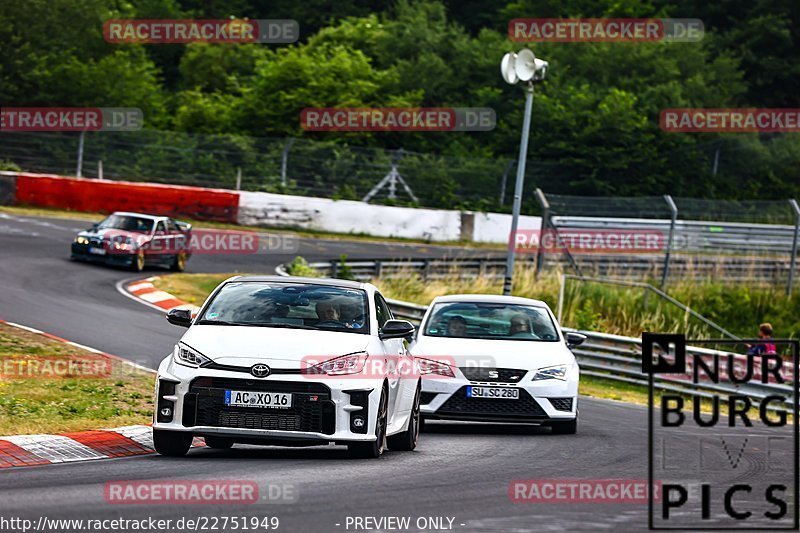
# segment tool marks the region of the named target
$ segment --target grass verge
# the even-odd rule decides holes
[[[152,419],[152,402],[154,375],[34,333],[0,323],[0,435],[59,433],[150,423]]]

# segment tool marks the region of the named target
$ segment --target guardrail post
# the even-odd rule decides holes
[[[539,238],[539,245],[537,250],[537,254],[535,271],[535,275],[537,279],[542,268],[544,256],[543,251],[543,235],[549,225],[550,207],[545,195],[541,189],[537,188],[535,192],[535,196],[542,209],[542,217]]]
[[[282,152],[281,165],[281,186],[285,188],[287,185],[287,174],[288,158],[290,150],[292,146],[296,140],[295,138],[289,138],[285,144]]]
[[[423,281],[427,281],[430,274],[430,260],[428,259],[424,259],[423,262]]]
[[[510,171],[516,161],[515,159],[511,159],[508,163],[503,174],[501,182],[501,190],[499,200],[499,204],[501,207],[504,203],[505,193],[506,192],[507,178]]]
[[[330,277],[332,278],[336,278],[338,273],[338,260],[333,260],[331,261],[330,262],[331,268],[331,272]]]
[[[557,319],[559,324],[562,324],[562,316],[565,294],[565,288],[567,276],[563,273],[560,277],[560,286],[558,302],[557,311]]]
[[[670,195],[664,195],[664,199],[671,211],[671,218],[670,227],[664,262],[660,289],[664,291],[667,283],[671,258],[671,252],[674,241],[674,236],[678,212],[678,208]]]
[[[82,177],[82,172],[84,152],[84,146],[85,136],[86,130],[85,129],[80,132],[79,141],[77,161],[76,168],[76,177]]]
[[[790,296],[792,295],[795,270],[796,269],[798,245],[798,239],[800,232],[800,207],[796,199],[790,199],[789,201],[791,206],[795,213],[795,224],[792,247],[790,267],[787,288],[787,295]]]
[[[378,260],[376,260],[374,264],[376,266],[374,267],[375,271],[374,275],[376,278],[380,278],[382,274],[382,261]]]

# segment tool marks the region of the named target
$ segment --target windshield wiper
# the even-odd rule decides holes
[[[261,327],[267,327],[284,328],[297,329],[320,330],[322,329],[313,326],[281,323],[251,323],[227,321],[203,319],[196,324],[201,325],[215,325],[238,326]]]
[[[259,324],[237,322],[218,320],[214,320],[202,319],[197,322],[198,325],[216,325],[239,326],[254,326]]]
[[[265,327],[287,328],[292,329],[322,330],[323,329],[314,326],[294,324],[278,323],[271,323],[267,324],[261,324]]]

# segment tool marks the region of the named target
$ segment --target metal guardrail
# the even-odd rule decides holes
[[[472,278],[479,277],[502,280],[505,274],[506,260],[500,257],[485,258],[421,259],[391,260],[383,259],[361,259],[344,261],[355,280],[366,281],[379,277],[391,278],[406,277],[411,273],[420,276],[424,281],[446,278]],[[671,258],[670,275],[674,278],[697,280],[712,279],[729,282],[754,282],[769,283],[787,280],[791,274],[790,262],[785,258],[685,255]],[[572,255],[582,274],[588,275],[659,279],[663,277],[663,256],[655,254],[617,255],[605,255],[595,254],[579,256]],[[342,267],[340,259],[326,262],[314,262],[309,265],[318,270],[325,276],[336,277]],[[572,264],[561,255],[545,254],[552,257],[545,262],[550,266],[557,266],[564,271],[572,270]],[[535,256],[517,258],[518,263],[534,266]]]
[[[644,386],[648,386],[648,375],[642,372],[642,352],[641,339],[593,332],[580,331],[565,327],[563,331],[576,331],[589,337],[586,342],[572,350],[578,360],[582,374],[605,379]],[[787,398],[786,405],[792,406],[793,388],[790,384],[795,378],[790,366],[783,375],[786,380],[785,384],[752,382],[740,385],[705,382],[695,384],[691,380],[661,375],[654,380],[654,387],[666,391],[693,395],[708,399],[718,395],[742,394],[759,401],[771,395],[779,395]],[[706,361],[710,361],[718,355],[722,361],[726,361],[731,352],[727,352],[692,346],[687,346],[687,360],[691,360],[693,356],[701,357]],[[742,354],[732,354],[736,365],[746,364],[747,356]]]
[[[494,257],[470,258],[436,259],[432,258],[399,260],[371,259],[348,260],[343,263],[338,259],[325,262],[313,262],[308,265],[328,277],[336,277],[341,271],[343,264],[347,267],[352,277],[360,281],[367,281],[379,277],[389,278],[406,277],[411,273],[417,274],[424,280],[458,277],[466,278],[483,277],[502,279],[505,273],[506,263],[504,258]]]
[[[595,332],[563,328],[565,332],[576,332],[587,336],[587,342],[572,349],[581,368],[582,374],[614,381],[648,387],[648,375],[642,372],[642,358],[641,339]],[[717,384],[711,382],[696,384],[686,379],[659,376],[654,382],[654,386],[660,390],[711,399],[716,395],[743,394],[759,402],[770,395],[779,395],[787,397],[786,406],[792,406],[793,387],[788,384],[769,383],[765,384],[752,382],[745,385]],[[386,300],[395,317],[408,320],[418,325],[427,308],[421,305],[395,300]],[[687,347],[687,358],[691,359],[693,355],[702,356],[704,360],[711,361],[717,355],[724,362],[731,352],[727,352],[698,347]],[[747,355],[733,354],[734,360],[739,365],[746,364]],[[784,373],[789,380],[794,380],[793,372]],[[769,407],[774,410],[778,408],[774,404]]]

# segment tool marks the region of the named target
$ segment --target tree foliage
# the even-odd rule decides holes
[[[438,154],[440,161],[408,156],[404,173],[427,205],[447,207],[459,202],[477,208],[497,208],[498,182],[508,160],[516,158],[523,107],[523,89],[501,82],[498,65],[503,53],[522,46],[507,39],[507,20],[518,17],[656,17],[699,18],[705,22],[706,38],[697,44],[543,43],[531,46],[551,63],[547,81],[536,89],[527,186],[555,192],[591,195],[655,195],[669,193],[684,196],[743,198],[780,198],[800,193],[800,143],[795,136],[684,134],[663,132],[658,124],[661,109],[683,107],[790,107],[798,105],[800,15],[797,3],[787,0],[735,0],[719,3],[696,0],[465,0],[359,0],[291,2],[287,0],[29,0],[0,3],[0,100],[4,106],[111,106],[143,108],[148,128],[233,136],[294,137],[342,144],[335,165],[353,160],[344,144]],[[104,42],[101,25],[109,18],[231,18],[295,18],[302,28],[300,41],[292,45],[114,45]],[[490,107],[496,111],[497,125],[492,132],[436,133],[311,133],[302,131],[298,116],[305,107],[425,106]],[[351,198],[367,181],[349,181],[341,175],[334,194]],[[472,157],[493,161],[491,165],[472,164]],[[459,165],[449,164],[456,158],[467,158]],[[243,139],[237,146],[256,146]]]

